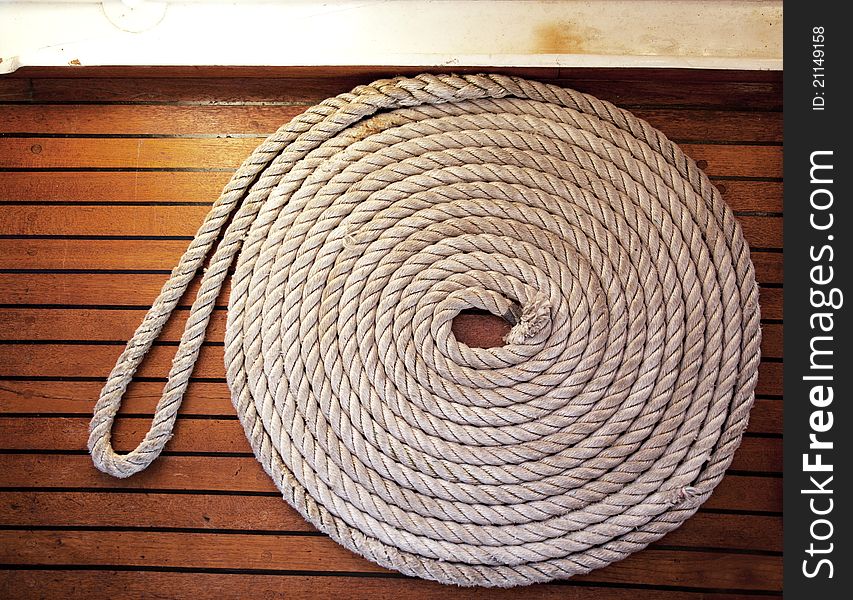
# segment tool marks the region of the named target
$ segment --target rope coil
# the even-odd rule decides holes
[[[720,481],[746,428],[761,356],[757,288],[747,245],[733,215],[702,171],[659,131],[622,109],[572,90],[500,75],[425,75],[374,82],[316,105],[273,134],[241,166],[216,203],[112,371],[95,407],[88,446],[98,470],[125,478],[149,466],[169,439],[217,297],[236,258],[228,311],[225,364],[234,405],[255,454],[288,502],[335,541],[381,565],[415,576],[466,585],[508,586],[564,578],[607,565],[657,540],[692,515]],[[151,427],[141,445],[126,455],[114,453],[109,433],[128,384],[186,289],[212,252]],[[513,323],[503,348],[472,349],[456,340],[450,325],[460,310],[487,310]]]

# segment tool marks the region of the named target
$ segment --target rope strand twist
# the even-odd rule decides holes
[[[97,469],[124,478],[147,468],[168,442],[219,292],[236,259],[227,319],[225,366],[233,403],[256,456],[289,503],[322,532],[380,565],[411,575],[465,585],[512,586],[588,573],[646,547],[692,515],[720,481],[746,427],[760,360],[759,312],[753,266],[740,228],[717,190],[693,161],[656,129],[631,114],[583,93],[518,78],[498,75],[425,75],[376,81],[323,102],[291,121],[258,147],[227,185],[113,369],[95,407],[88,444]],[[110,430],[130,380],[207,257],[208,263],[149,431],[137,449],[120,456],[111,447]],[[453,318],[465,309],[487,310],[513,323],[502,348],[466,347],[451,332]]]

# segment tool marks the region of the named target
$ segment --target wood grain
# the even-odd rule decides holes
[[[203,172],[142,172],[130,171],[108,172],[11,172],[0,172],[0,201],[8,202],[113,203],[117,202],[150,203],[175,202],[201,202],[210,204],[217,198],[231,177],[231,173]]]
[[[27,169],[35,168],[42,169],[70,168],[171,169],[235,170],[242,162],[261,142],[261,138],[204,138],[198,139],[144,138],[19,138],[0,138],[0,168]]]
[[[0,77],[0,102],[28,100],[31,98],[30,89],[31,91],[31,85],[29,80],[24,78],[8,77]]]
[[[0,134],[41,133],[76,135],[96,135],[107,131],[115,135],[209,135],[224,136],[236,134],[270,135],[311,104],[286,106],[254,105],[206,106],[158,105],[116,105],[106,112],[101,107],[88,104],[63,104],[59,105],[0,105]],[[779,143],[782,139],[782,116],[780,112],[756,111],[727,111],[688,109],[638,108],[632,111],[676,141],[749,142]]]
[[[755,393],[758,395],[769,395],[782,397],[783,392],[783,386],[782,382],[783,366],[783,362],[769,362],[763,361],[760,366],[758,376],[758,380]]]

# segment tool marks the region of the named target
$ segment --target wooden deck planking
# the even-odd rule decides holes
[[[312,103],[374,79],[375,69],[325,69],[306,72],[227,71],[228,78],[185,70],[140,71],[128,78],[106,68],[84,78],[46,70],[0,80],[0,205],[0,311],[0,561],[0,595],[35,597],[69,589],[79,596],[122,590],[136,596],[165,585],[177,595],[239,596],[248,588],[299,597],[328,593],[337,596],[500,598],[494,591],[449,589],[385,572],[317,534],[278,498],[274,487],[252,455],[231,408],[222,365],[223,310],[216,311],[211,333],[167,453],[148,472],[122,482],[93,471],[84,449],[88,410],[117,354],[232,171],[265,135]],[[532,71],[525,74],[595,94],[628,107],[676,140],[709,174],[739,218],[752,248],[761,295],[764,340],[757,399],[745,440],[722,484],[692,520],[648,549],[610,567],[568,582],[527,588],[539,598],[570,593],[575,597],[739,600],[781,591],[781,450],[782,288],[781,75],[764,73],[594,69]],[[133,384],[115,431],[117,445],[127,448],[143,434],[186,313],[176,317],[140,373],[145,380]],[[475,316],[460,326],[487,343],[486,321]]]
[[[101,107],[87,104],[61,104],[57,105],[0,105],[0,133],[30,134],[95,135],[108,131],[113,135],[132,136],[190,136],[269,135],[290,119],[304,111],[307,106],[301,104],[280,106],[260,105],[195,106],[167,105],[115,105],[106,114]],[[782,113],[777,111],[735,111],[638,107],[633,113],[658,128],[664,127],[671,138],[678,141],[751,142],[782,142]]]

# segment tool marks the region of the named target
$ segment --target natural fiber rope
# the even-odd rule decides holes
[[[747,424],[759,362],[759,314],[753,269],[739,225],[703,172],[660,132],[627,112],[582,93],[512,77],[426,75],[375,82],[316,105],[271,136],[244,163],[225,189],[110,375],[95,409],[88,446],[98,469],[125,478],[150,465],[168,441],[222,283],[237,256],[228,313],[225,360],[233,402],[255,454],[290,504],[317,528],[374,562],[412,575],[466,585],[511,586],[584,573],[622,558],[666,534],[692,515],[721,479]],[[215,245],[151,427],[138,449],[119,457],[110,446],[110,429],[132,375]],[[474,349],[458,342],[450,330],[454,315],[467,308],[484,309],[515,323],[502,348]]]

